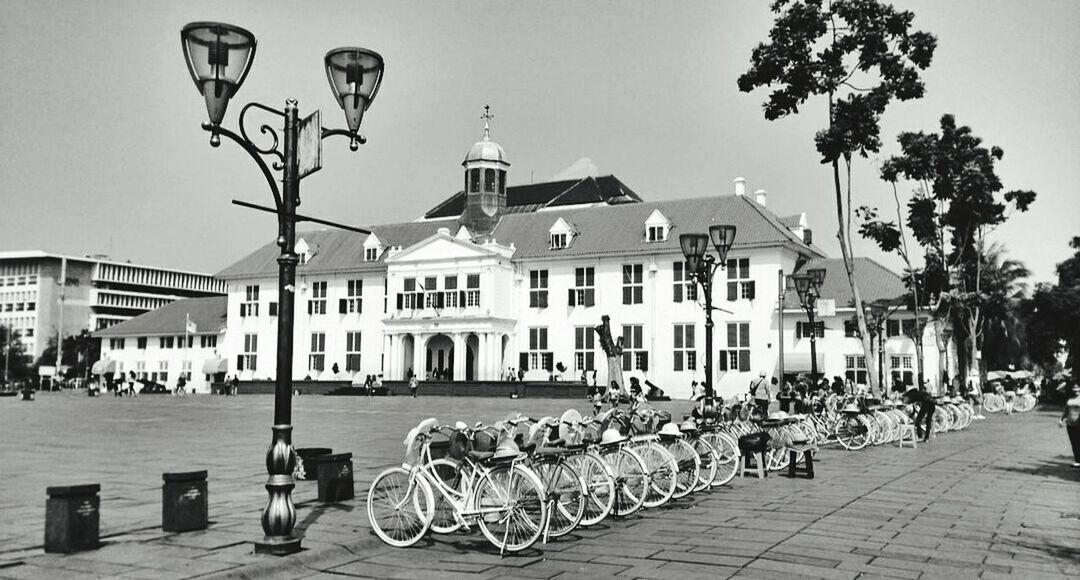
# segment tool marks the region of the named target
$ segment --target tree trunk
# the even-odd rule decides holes
[[[844,210],[838,160],[833,160],[832,164],[836,197],[839,229],[838,234],[844,265],[855,303],[856,316],[868,371],[868,379],[872,396],[879,397],[880,384],[877,378],[877,362],[873,355],[872,340],[869,333],[860,292],[854,276],[854,265],[851,250],[846,242]]]
[[[617,383],[621,389],[625,392],[624,385],[621,355],[619,356],[607,356],[607,383],[603,386],[610,387],[613,382]]]
[[[953,391],[952,382],[947,378],[946,354],[948,345],[943,339],[943,334],[944,322],[939,318],[935,318],[932,322],[934,323],[935,335],[935,341],[938,352],[938,380],[942,382],[946,391],[953,396],[957,395]]]

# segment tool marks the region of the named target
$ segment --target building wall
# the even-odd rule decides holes
[[[146,348],[142,349],[138,348],[138,337],[102,338],[101,360],[117,361],[118,365],[116,376],[134,371],[138,378],[153,380],[174,390],[181,372],[190,371],[190,377],[186,387],[189,392],[209,393],[212,377],[208,377],[202,373],[204,361],[220,358],[220,342],[222,337],[211,333],[192,334],[192,347],[186,350],[182,348],[161,348],[161,336],[146,336]],[[217,336],[218,346],[205,348],[201,347],[201,336]],[[183,339],[184,335],[172,335],[174,346]],[[167,374],[163,380],[161,375],[163,371]],[[121,339],[124,344],[119,348]]]

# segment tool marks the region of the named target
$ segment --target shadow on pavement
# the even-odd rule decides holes
[[[1014,473],[1047,477],[1053,477],[1067,481],[1076,482],[1080,482],[1080,468],[1075,468],[1071,466],[1071,458],[1064,455],[1059,455],[1053,460],[1044,462],[1040,464],[1030,464],[1015,466],[994,466],[993,469]]]

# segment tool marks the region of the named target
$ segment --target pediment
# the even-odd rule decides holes
[[[494,251],[475,244],[469,241],[460,239],[444,234],[437,234],[404,249],[386,260],[387,263],[421,262],[429,261],[475,259],[486,258],[500,255]]]

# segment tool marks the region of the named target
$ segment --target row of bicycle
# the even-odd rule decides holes
[[[567,535],[579,526],[595,526],[610,517],[622,517],[729,482],[735,475],[739,454],[736,440],[722,429],[691,419],[673,424],[670,415],[642,404],[626,409],[613,408],[590,418],[572,409],[557,417],[532,418],[516,415],[490,425],[442,425],[429,418],[410,431],[404,442],[406,451],[403,464],[378,474],[369,491],[366,507],[373,530],[387,544],[400,547],[411,546],[430,532],[445,534],[478,527],[486,539],[502,553],[527,549],[538,541]]]
[[[1027,412],[1033,410],[1037,403],[1037,399],[1035,395],[1029,392],[1024,391],[1015,393],[1007,391],[987,393],[982,395],[982,405],[983,409],[990,413],[995,413],[1004,411],[1013,412]]]

